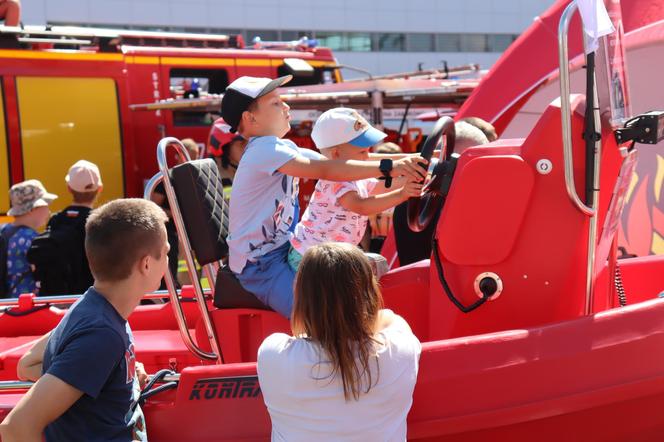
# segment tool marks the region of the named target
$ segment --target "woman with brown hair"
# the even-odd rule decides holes
[[[281,333],[270,335],[258,350],[258,375],[265,402],[272,420],[272,440],[297,441],[323,440],[402,441],[406,440],[406,417],[412,403],[412,396],[417,375],[421,345],[403,318],[382,307],[382,298],[368,260],[356,246],[339,243],[325,243],[311,248],[305,253],[296,276],[294,304],[291,322],[293,336]]]

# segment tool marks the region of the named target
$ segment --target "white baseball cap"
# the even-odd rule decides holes
[[[102,185],[99,168],[95,164],[85,160],[80,160],[71,166],[65,178],[65,180],[70,188],[74,191],[84,193],[98,190]]]
[[[317,120],[312,131],[311,136],[318,149],[324,149],[347,143],[362,148],[368,148],[378,143],[388,136],[387,134],[371,126],[356,110],[349,108],[334,108],[323,113]]]
[[[282,86],[290,81],[293,77],[291,74],[274,79],[244,76],[239,78],[234,81],[227,87],[221,102],[221,115],[224,120],[230,127],[230,132],[235,133],[241,120],[242,114],[254,100],[271,92],[278,87]]]

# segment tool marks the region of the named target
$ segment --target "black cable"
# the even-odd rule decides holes
[[[594,182],[596,146],[596,142],[601,138],[601,134],[597,133],[594,116],[594,83],[595,61],[595,53],[593,52],[587,55],[586,74],[586,107],[584,116],[585,128],[583,136],[585,143],[585,169],[586,173],[585,180],[585,201],[587,205],[592,205],[593,195],[596,190],[600,190],[594,188]]]
[[[446,294],[452,303],[460,310],[465,313],[469,313],[484,304],[489,299],[491,295],[484,293],[480,299],[469,306],[464,306],[453,294],[445,278],[441,260],[440,259],[438,247],[438,242],[434,235],[432,241],[432,245],[434,260],[436,266],[439,279]]]

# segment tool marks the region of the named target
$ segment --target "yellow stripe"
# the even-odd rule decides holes
[[[270,67],[271,65],[271,60],[269,59],[248,59],[238,58],[240,59],[236,59],[236,65],[239,66],[253,66]]]
[[[127,57],[126,62],[130,64],[154,64],[158,65],[159,63],[159,57],[136,56],[131,56]]]
[[[56,60],[89,61],[123,61],[123,54],[117,54],[96,53],[74,52],[50,52],[19,50],[0,50],[0,58],[9,59],[33,59]],[[281,60],[237,58],[239,59],[227,58],[203,58],[181,57],[161,57],[162,63],[170,65],[211,66],[249,66],[269,67],[277,63],[281,63]],[[127,63],[140,64],[159,64],[159,57],[141,56],[130,56],[126,58]],[[305,60],[315,67],[332,67],[336,64],[328,61],[316,60]]]
[[[199,66],[233,66],[234,60],[230,58],[196,58],[174,57],[161,57],[162,64],[171,65]]]
[[[336,64],[332,62],[327,61],[315,60],[307,60],[305,59],[309,64],[315,67],[332,67],[336,66]]]
[[[0,58],[29,59],[67,60],[78,61],[123,61],[123,54],[103,54],[93,53],[71,52],[44,52],[32,51],[10,50],[0,50]]]

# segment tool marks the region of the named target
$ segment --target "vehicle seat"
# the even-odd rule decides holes
[[[228,246],[226,242],[228,231],[228,206],[223,196],[223,188],[217,167],[213,159],[200,159],[180,164],[172,168],[169,172],[176,195],[179,207],[187,232],[192,250],[199,265],[203,266],[211,263],[224,261],[228,255]],[[248,308],[270,310],[251,293],[243,288],[235,276],[226,265],[222,265],[217,274],[217,279],[214,289],[214,306],[221,309]]]

